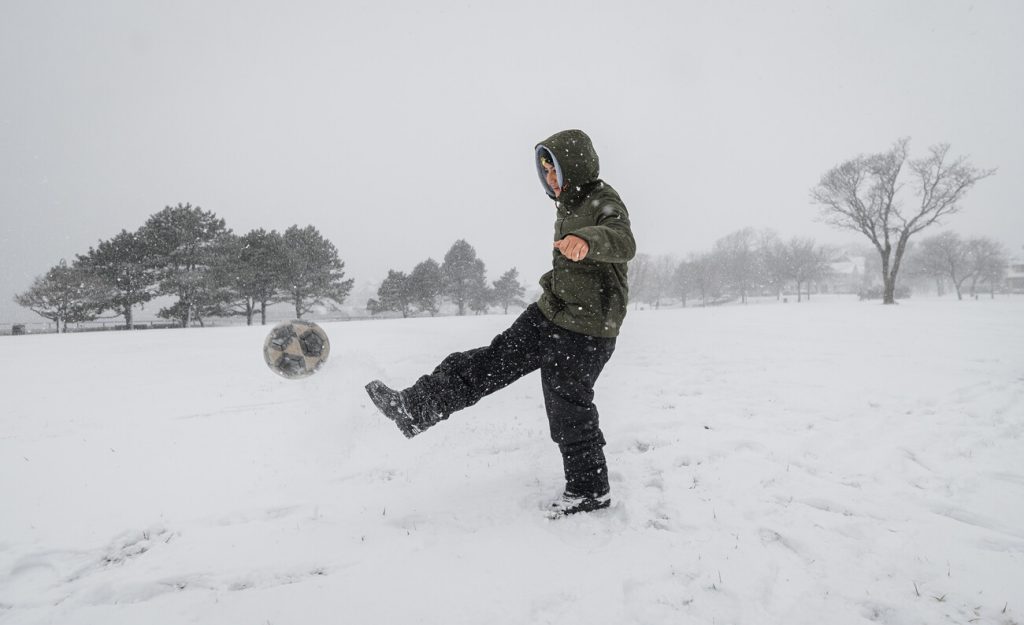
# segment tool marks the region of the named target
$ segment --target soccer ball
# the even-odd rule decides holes
[[[264,344],[264,357],[269,368],[277,374],[290,379],[307,377],[317,371],[327,359],[330,351],[329,339],[323,329],[315,323],[301,320],[293,320],[278,324],[268,335]]]

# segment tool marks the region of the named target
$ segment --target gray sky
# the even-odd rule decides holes
[[[37,275],[123,229],[133,230],[162,207],[186,201],[217,213],[237,232],[312,224],[336,244],[356,282],[382,279],[389,267],[408,271],[427,256],[440,260],[454,239],[466,238],[486,263],[492,280],[514,265],[531,285],[549,264],[553,207],[540,188],[532,160],[534,143],[563,128],[578,127],[589,132],[601,157],[603,178],[616,187],[629,207],[640,252],[684,254],[708,249],[715,239],[744,226],[775,228],[783,237],[810,235],[827,244],[860,239],[817,223],[807,192],[828,167],[860,153],[885,150],[900,136],[910,136],[915,157],[939,141],[983,167],[1000,167],[997,176],[979,183],[947,226],[967,235],[993,236],[1018,253],[1024,243],[1024,122],[1024,2],[637,2],[340,2],[124,2],[5,2],[0,34],[0,322],[42,320],[10,302]]]

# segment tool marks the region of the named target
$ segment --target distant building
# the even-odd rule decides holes
[[[863,288],[865,280],[864,271],[865,273],[866,260],[865,256],[853,255],[846,252],[842,252],[829,261],[830,275],[820,282],[820,288],[822,292],[831,293],[857,293]]]
[[[1011,292],[1024,292],[1024,257],[1017,256],[1008,260],[1006,277],[1005,281],[1006,289]]]

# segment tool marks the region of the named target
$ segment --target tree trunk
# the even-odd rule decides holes
[[[266,312],[267,304],[264,300],[261,304],[261,310],[260,308],[261,316],[261,325],[266,325]]]
[[[796,288],[798,295],[798,303],[802,302],[802,284],[799,280],[797,281],[796,282]]]
[[[882,275],[883,279],[883,305],[890,305],[895,304],[894,290],[895,288],[895,275],[890,270],[890,261],[891,249],[887,239],[885,248],[875,245],[880,254]]]
[[[131,304],[127,304],[124,311],[124,315],[126,323],[126,328],[129,330],[135,330],[132,308]]]
[[[890,305],[895,304],[895,298],[894,294],[895,288],[895,280],[889,275],[884,275],[883,298],[883,304]]]

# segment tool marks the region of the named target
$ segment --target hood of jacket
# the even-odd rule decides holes
[[[574,199],[584,195],[588,186],[599,179],[599,159],[589,136],[581,130],[573,129],[559,132],[535,145],[535,162],[543,189],[550,198],[562,203],[571,203]],[[540,156],[544,149],[553,156],[559,185],[563,188],[561,195],[557,198],[546,182],[546,175],[540,161]]]

